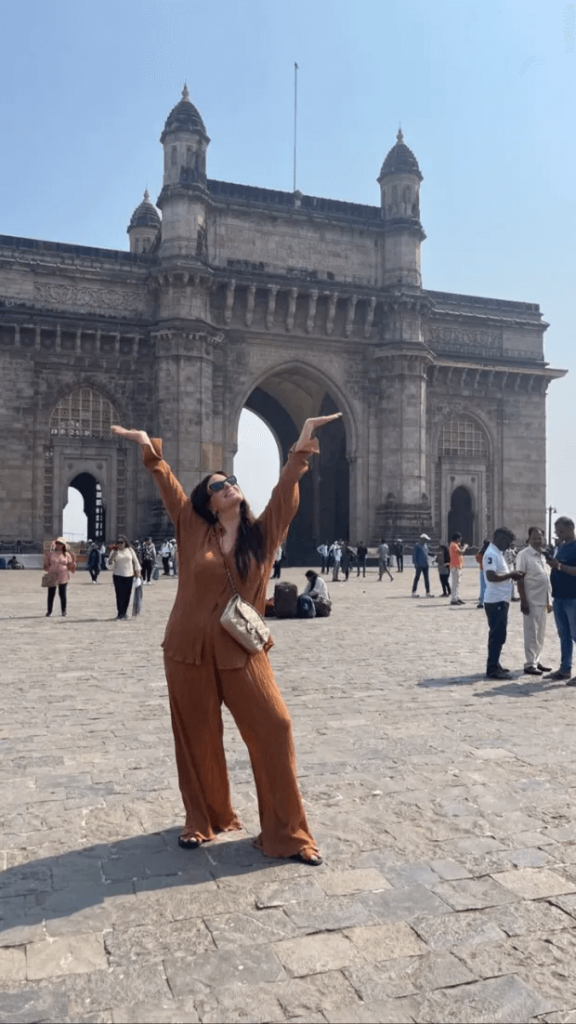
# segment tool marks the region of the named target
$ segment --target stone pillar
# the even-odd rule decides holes
[[[221,416],[214,416],[214,354],[222,339],[210,330],[187,331],[164,329],[156,333],[156,360],[155,377],[157,430],[164,443],[164,455],[188,494],[203,475],[221,466],[223,461]]]

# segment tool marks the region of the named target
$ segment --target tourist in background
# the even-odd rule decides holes
[[[448,546],[445,544],[441,544],[436,555],[436,562],[438,569],[439,577],[442,589],[442,595],[447,597],[451,595],[450,578],[450,555]]]
[[[281,544],[277,549],[274,555],[273,570],[272,574],[271,579],[281,579],[281,568],[283,556],[283,550]]]
[[[332,581],[335,582],[339,581],[339,573],[342,551],[341,542],[336,541],[330,546],[329,553],[332,559]]]
[[[380,582],[385,571],[392,582],[394,579],[389,569],[389,565],[388,565],[390,556],[389,547],[384,538],[382,538],[378,547],[379,574],[378,579]]]
[[[328,573],[328,545],[324,541],[317,549],[321,559],[321,572],[323,575],[324,572]]]
[[[413,564],[415,569],[415,573],[411,595],[414,599],[419,597],[417,590],[420,577],[422,575],[424,579],[426,597],[433,597],[430,591],[429,574],[429,567],[428,544],[430,537],[424,533],[421,534],[418,542],[414,545],[413,552]]]
[[[44,553],[44,572],[53,574],[55,582],[53,586],[48,586],[47,597],[47,608],[46,617],[50,617],[52,614],[56,591],[58,589],[61,611],[61,615],[65,617],[67,613],[67,585],[70,578],[70,574],[76,572],[76,559],[72,552],[68,550],[64,537],[58,537],[53,541],[50,549]]]
[[[167,539],[163,544],[160,550],[160,553],[163,565],[163,575],[170,576],[170,565],[172,550],[171,542]]]
[[[511,672],[500,664],[501,651],[506,641],[509,607],[512,596],[514,582],[522,578],[521,574],[509,568],[505,554],[514,541],[514,533],[506,528],[499,528],[494,532],[493,541],[487,548],[483,558],[483,568],[486,579],[486,588],[484,598],[484,607],[489,625],[488,650],[486,677],[494,679],[508,679]]]
[[[117,609],[117,620],[127,620],[127,613],[135,577],[141,577],[141,567],[134,550],[128,543],[124,536],[120,535],[108,559],[108,568],[112,570]]]
[[[157,554],[156,549],[151,537],[146,537],[143,543],[141,552],[142,572],[143,583],[147,585],[151,585],[153,571],[155,567]]]
[[[101,564],[99,546],[94,542],[92,542],[88,553],[87,566],[92,582],[93,583],[97,583],[101,568],[100,569]]]
[[[485,539],[479,552],[474,556],[479,566],[479,596],[477,606],[477,608],[483,608],[484,604],[484,597],[486,585],[486,581],[483,569],[483,557],[490,543],[489,539]]]
[[[314,570],[308,570],[305,575],[307,579],[307,584],[302,594],[309,596],[314,603],[317,617],[328,617],[330,614],[332,603],[326,583]]]
[[[360,576],[361,569],[363,577],[366,577],[366,560],[368,552],[368,548],[365,546],[363,541],[361,541],[357,548],[356,556],[357,558],[357,576]]]
[[[451,605],[462,605],[465,603],[460,597],[460,588],[462,573],[464,566],[464,554],[468,548],[468,544],[462,544],[462,535],[456,531],[452,536],[449,548],[450,558],[451,592]]]
[[[516,569],[524,574],[517,584],[523,618],[525,657],[524,670],[525,674],[540,676],[544,672],[550,671],[550,666],[546,667],[539,660],[545,639],[547,616],[552,610],[552,601],[550,577],[550,569],[543,554],[544,532],[536,527],[529,527],[527,545],[517,556]]]
[[[576,641],[576,542],[575,525],[572,519],[562,516],[555,523],[557,546],[554,557],[549,557],[547,560],[552,569],[551,576],[554,615],[559,636],[561,649],[561,664],[559,670],[546,677],[554,680],[565,681],[567,685],[576,686],[576,676],[572,678],[573,645]]]
[[[397,570],[398,574],[403,572],[403,563],[404,547],[402,539],[397,539],[394,543],[393,548],[393,552],[396,558]]]
[[[355,555],[353,549],[349,546],[347,542],[343,541],[341,544],[341,568],[344,575],[344,579],[348,581],[351,566],[352,566]]]

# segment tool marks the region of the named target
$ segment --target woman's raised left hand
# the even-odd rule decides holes
[[[333,414],[324,416],[313,417],[306,419],[302,429],[301,434],[293,450],[297,451],[313,437],[314,431],[330,422],[342,417],[342,413],[338,412]]]

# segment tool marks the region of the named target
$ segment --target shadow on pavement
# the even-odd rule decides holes
[[[165,832],[139,835],[113,843],[103,843],[57,855],[38,859],[8,869],[0,873],[0,932],[72,915],[102,904],[109,898],[174,887],[202,885],[223,877],[253,873],[263,876],[269,868],[292,864],[290,859],[269,859],[253,847],[251,838],[214,840],[193,851],[180,850],[176,842],[181,829],[175,828]]]

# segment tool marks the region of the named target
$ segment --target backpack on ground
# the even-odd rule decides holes
[[[315,609],[316,617],[326,617],[330,616],[331,610],[331,602],[324,597],[320,597],[316,599],[315,605]]]
[[[311,597],[305,594],[298,596],[298,617],[300,618],[307,619],[316,617],[316,610],[314,602]]]
[[[297,617],[298,609],[298,594],[296,585],[288,582],[276,584],[274,591],[274,600],[275,614],[276,618],[293,618]]]

